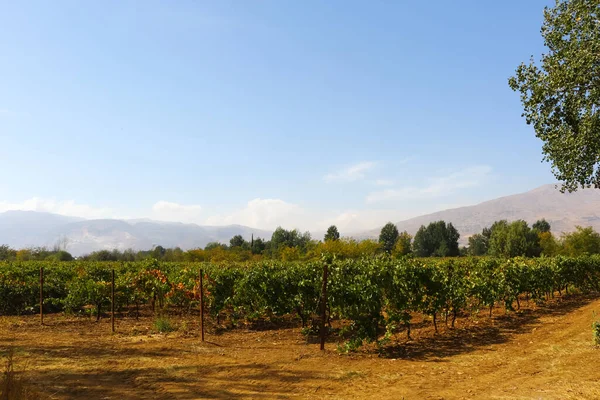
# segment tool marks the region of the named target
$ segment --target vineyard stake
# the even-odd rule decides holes
[[[321,316],[320,339],[320,350],[325,350],[326,326],[326,320],[327,298],[327,290],[328,268],[328,263],[325,263],[323,269],[322,297],[321,300]]]
[[[39,297],[40,317],[40,322],[42,326],[44,323],[43,316],[43,294],[44,274],[44,270],[43,266],[41,266],[39,272],[39,288],[40,286],[39,293]]]
[[[112,333],[116,332],[115,331],[115,272],[113,268],[112,270],[112,274],[111,279],[112,277],[111,288],[111,319]]]
[[[205,339],[204,336],[204,303],[203,282],[203,269],[201,269],[200,272],[199,280],[200,300],[200,314],[201,336],[201,340],[203,343]]]

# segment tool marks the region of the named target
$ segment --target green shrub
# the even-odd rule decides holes
[[[154,322],[154,329],[159,332],[162,333],[166,333],[171,332],[175,330],[175,327],[174,327],[169,319],[165,317],[158,317]]]

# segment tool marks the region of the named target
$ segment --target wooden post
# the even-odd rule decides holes
[[[205,339],[204,334],[204,303],[203,282],[203,269],[201,269],[200,272],[199,280],[200,300],[200,316],[201,336],[201,340],[203,343]]]
[[[112,333],[116,332],[115,331],[115,272],[113,267],[112,272],[112,274],[111,279],[112,277],[111,288],[111,321]]]
[[[328,263],[325,263],[323,269],[323,277],[321,297],[321,316],[320,339],[320,350],[325,350],[326,328],[327,319],[326,321],[327,300],[327,290],[328,268]]]
[[[44,270],[43,266],[41,266],[39,272],[39,294],[40,322],[42,326],[44,324],[43,313],[43,295],[44,275]]]

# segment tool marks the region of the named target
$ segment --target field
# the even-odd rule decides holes
[[[293,263],[267,262],[228,265],[160,263],[152,260],[140,263],[4,263],[0,267],[0,355],[13,354],[17,380],[44,399],[139,399],[256,398],[514,399],[600,399],[600,369],[596,365],[600,350],[593,343],[592,324],[600,310],[600,256],[571,258],[509,259],[467,258],[443,260],[381,257],[339,261],[326,256],[321,262]],[[207,341],[200,341],[199,293],[203,293]],[[43,273],[44,326],[37,315]],[[319,351],[319,327],[327,332],[326,351]],[[115,333],[111,330],[110,305],[116,306]],[[322,289],[325,274],[328,278],[326,294]],[[320,326],[323,317],[328,324]]]
[[[9,345],[15,349],[16,371],[45,399],[171,399],[288,398],[471,399],[600,399],[599,350],[592,345],[591,323],[593,311],[600,312],[600,298],[592,296],[575,295],[567,298],[557,298],[540,307],[525,307],[517,315],[505,316],[498,309],[491,321],[483,312],[480,318],[458,319],[455,330],[441,328],[439,335],[434,335],[430,321],[416,321],[412,341],[398,335],[387,352],[381,356],[367,348],[349,355],[339,355],[334,343],[327,343],[325,352],[320,352],[318,344],[308,342],[297,327],[258,331],[241,329],[218,333],[208,329],[206,342],[202,343],[197,334],[197,325],[187,318],[189,333],[179,331],[168,334],[155,334],[148,330],[152,324],[152,317],[118,319],[117,334],[111,336],[109,319],[102,319],[97,323],[87,318],[71,318],[59,314],[47,316],[46,326],[40,326],[37,317],[3,317],[0,321],[0,346],[4,351]]]

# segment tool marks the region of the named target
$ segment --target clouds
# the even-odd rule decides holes
[[[277,198],[255,198],[235,208],[218,212],[216,205],[183,204],[166,200],[158,200],[150,208],[142,209],[138,208],[130,218],[148,218],[156,220],[211,225],[243,225],[259,229],[272,230],[279,226],[289,229],[295,228],[317,232],[324,231],[330,225],[336,224],[344,235],[368,230],[390,221],[396,222],[422,214],[448,208],[449,203],[471,204],[468,198],[462,196],[465,190],[480,186],[490,179],[491,167],[484,165],[476,165],[442,175],[424,179],[423,184],[417,185],[398,186],[398,180],[368,177],[378,163],[372,162],[362,162],[326,176],[328,182],[352,182],[363,179],[368,185],[349,185],[348,190],[343,190],[343,201],[330,201],[320,204],[318,192],[304,202],[295,202]],[[89,219],[108,218],[122,218],[122,211],[79,203],[73,200],[58,200],[33,197],[22,202],[0,201],[0,212],[11,210],[22,210],[41,211]]]
[[[445,176],[430,178],[427,184],[422,186],[410,186],[383,190],[370,193],[366,199],[366,203],[371,204],[392,200],[427,200],[441,197],[453,194],[458,190],[477,186],[484,182],[488,177],[491,171],[491,167],[485,165],[468,167],[462,170],[451,173]]]
[[[53,213],[68,216],[75,216],[88,219],[93,219],[110,218],[114,216],[113,210],[109,208],[97,208],[89,205],[76,203],[74,200],[59,201],[52,199],[46,199],[34,197],[19,203],[13,203],[5,201],[0,201],[0,212],[12,210],[33,211]]]
[[[248,202],[244,208],[232,212],[228,214],[212,216],[206,219],[205,223],[208,225],[224,225],[237,224],[264,229],[274,229],[278,226],[306,228],[308,212],[296,204],[290,203],[280,199],[265,199],[257,198]]]
[[[365,161],[347,167],[340,170],[334,173],[330,173],[324,176],[323,180],[328,183],[335,182],[353,182],[364,179],[367,173],[372,170],[377,166],[377,162],[371,161]]]
[[[203,208],[199,205],[183,205],[178,203],[161,200],[155,203],[152,208],[152,218],[165,221],[190,222],[201,222]]]

